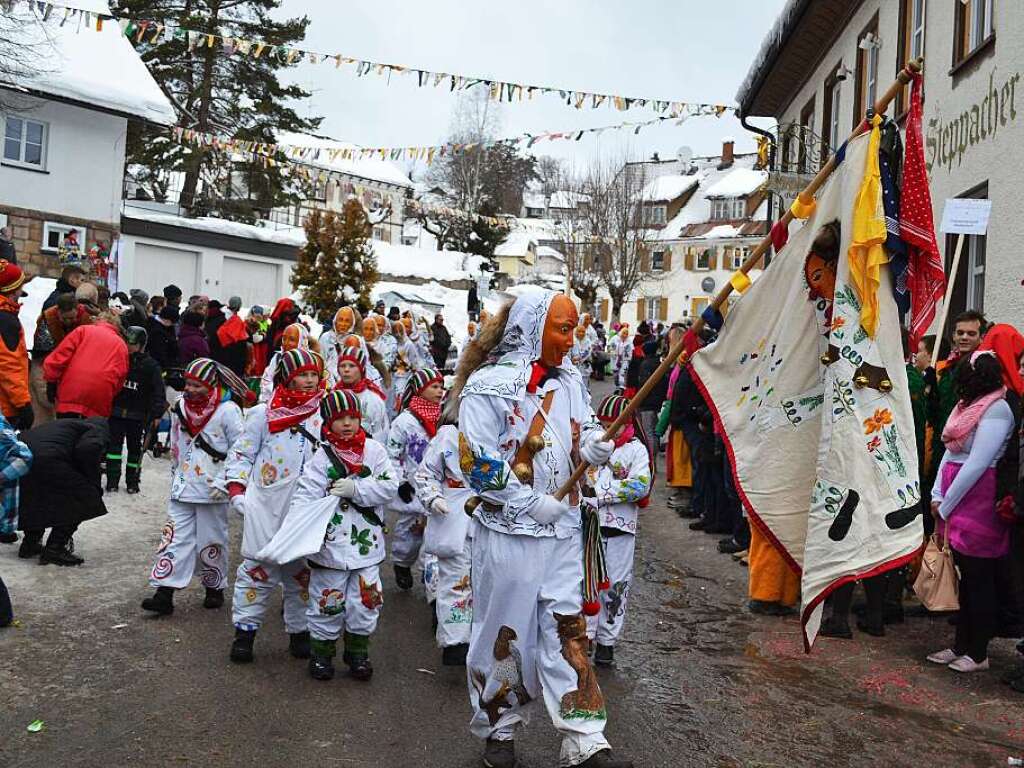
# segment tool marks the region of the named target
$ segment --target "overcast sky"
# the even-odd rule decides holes
[[[736,91],[764,37],[785,0],[468,0],[372,0],[284,0],[282,14],[310,16],[306,46],[318,51],[432,70],[603,93],[671,100],[733,104]],[[313,94],[306,109],[325,117],[321,133],[365,146],[428,145],[445,141],[455,100],[445,87],[418,87],[413,76],[385,78],[373,74],[358,79],[350,65],[338,72],[331,63],[299,66],[292,75]],[[718,153],[724,135],[736,137],[739,151],[754,149],[753,137],[733,118],[694,117],[680,127],[670,123],[645,129],[637,136],[630,131],[610,131],[575,142],[537,142],[535,154],[550,154],[584,163],[596,154],[619,157],[623,154],[674,156],[680,146],[690,146],[697,155]],[[647,119],[657,114],[647,107],[622,112],[606,107],[578,111],[561,103],[556,95],[536,95],[533,101],[502,106],[502,135],[570,130]]]

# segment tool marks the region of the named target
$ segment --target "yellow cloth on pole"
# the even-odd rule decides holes
[[[881,117],[877,115],[872,120],[864,176],[854,204],[851,239],[848,256],[850,278],[861,302],[860,324],[869,337],[873,338],[877,327],[879,310],[877,293],[881,280],[881,268],[890,260],[884,246],[887,234],[882,195],[879,155]]]

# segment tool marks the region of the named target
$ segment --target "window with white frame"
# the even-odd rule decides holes
[[[993,0],[970,0],[971,10],[970,40],[971,50],[978,48],[993,32]]]
[[[910,4],[910,18],[909,29],[910,41],[910,58],[915,59],[923,56],[925,49],[925,20],[926,0],[909,0]]]
[[[835,151],[839,146],[841,139],[840,114],[841,102],[841,91],[842,81],[837,79],[831,86],[831,95],[828,131],[829,147],[831,151]]]
[[[709,270],[711,261],[712,249],[705,249],[698,252],[695,261],[695,270]]]
[[[664,271],[665,263],[665,251],[652,251],[651,268],[652,272],[660,272]]]
[[[666,217],[667,211],[666,206],[662,205],[645,206],[645,224],[650,225],[664,225],[666,222]]]
[[[52,222],[45,222],[43,228],[43,236],[41,246],[42,251],[50,253],[57,253],[67,237],[71,232],[75,233],[79,249],[84,253],[86,232],[82,227],[71,226]]]
[[[967,308],[976,310],[980,312],[984,312],[985,273],[986,263],[986,248],[987,240],[985,236],[970,236],[966,238],[965,247],[967,259]]]
[[[5,164],[41,170],[45,170],[46,164],[48,127],[46,123],[21,117],[6,115],[4,119],[4,131],[3,160]]]
[[[716,199],[711,201],[712,209],[712,220],[732,220],[744,218],[746,214],[746,200],[743,198],[727,198],[723,199]]]
[[[954,45],[954,65],[958,64],[984,45],[994,34],[994,0],[957,0],[954,32],[955,36]]]
[[[742,246],[737,246],[732,251],[731,268],[735,270],[740,268],[749,256],[749,248]]]
[[[660,315],[663,297],[659,296],[651,296],[646,299],[645,305],[646,315],[646,320],[652,322],[656,322],[662,319]]]

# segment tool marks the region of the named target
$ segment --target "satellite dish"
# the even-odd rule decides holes
[[[716,282],[713,277],[708,276],[703,279],[701,283],[702,290],[706,293],[710,293],[714,291],[716,287]]]
[[[682,165],[687,166],[689,165],[693,158],[694,153],[692,148],[688,146],[680,146],[677,151],[677,158]]]

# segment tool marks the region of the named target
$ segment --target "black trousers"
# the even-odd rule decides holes
[[[960,608],[953,649],[958,655],[968,655],[976,662],[983,662],[987,657],[988,644],[996,633],[1000,608],[997,580],[998,559],[971,557],[954,551],[954,558],[960,571]]]
[[[71,539],[78,528],[77,524],[62,526],[56,526],[50,529],[50,533],[47,539],[46,547],[53,549],[63,549]],[[37,543],[41,542],[45,533],[45,529],[34,529],[30,530],[26,529],[24,532],[24,540]]]
[[[146,422],[141,420],[127,419],[113,416],[108,419],[110,436],[106,456],[106,470],[108,481],[116,481],[120,479],[122,462],[126,467],[126,476],[129,481],[138,481],[142,455],[142,445]],[[127,461],[123,462],[124,457],[121,450],[127,442]]]
[[[13,620],[13,611],[11,602],[7,588],[1,577],[0,579],[0,628],[9,626]]]

